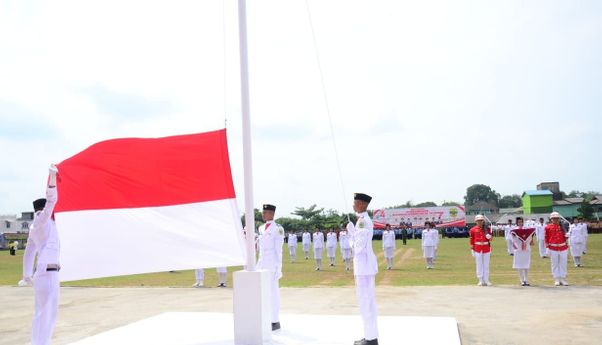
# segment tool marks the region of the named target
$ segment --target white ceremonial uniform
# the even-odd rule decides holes
[[[339,244],[342,257],[345,264],[345,267],[347,271],[349,271],[351,267],[351,261],[352,253],[350,241],[350,238],[347,231],[342,229],[339,233]]]
[[[543,223],[536,223],[535,227],[536,231],[535,234],[537,238],[538,244],[539,253],[540,257],[545,257],[549,256],[548,250],[545,246],[545,224]]]
[[[382,239],[382,244],[384,253],[384,257],[388,259],[392,259],[394,257],[395,247],[395,233],[391,230],[386,230],[383,232]]]
[[[315,232],[313,235],[314,256],[315,259],[317,259],[321,260],[323,255],[324,247],[324,237],[322,233],[320,232]]]
[[[48,187],[46,194],[46,203],[44,209],[35,213],[34,219],[29,231],[28,239],[23,260],[23,276],[29,278],[33,277],[33,283],[35,295],[35,309],[32,324],[32,345],[43,345],[50,344],[57,314],[60,291],[60,284],[58,271],[48,271],[50,264],[60,268],[60,243],[58,234],[52,214],[58,198],[57,189]],[[34,274],[34,261],[37,257],[36,269]]]
[[[259,259],[257,265],[257,269],[265,269],[271,272],[272,302],[272,314],[271,312],[272,323],[279,322],[280,299],[279,284],[279,280],[282,276],[282,249],[284,242],[284,229],[278,224],[273,221],[269,221],[259,227],[259,236],[258,240],[259,250]]]
[[[296,258],[297,238],[296,234],[291,233],[291,234],[288,235],[288,243],[289,253],[292,261],[294,261]]]
[[[507,253],[513,255],[514,253],[513,247],[512,245],[512,241],[511,230],[514,229],[514,225],[511,226],[507,225],[504,228],[504,233],[507,246]]]
[[[581,265],[581,257],[585,251],[585,244],[586,236],[585,231],[587,231],[585,227],[578,223],[579,224],[571,224],[569,228],[569,245],[570,251],[574,261],[575,266]]]
[[[327,251],[327,255],[330,259],[331,257],[331,262],[333,262],[335,257],[337,242],[337,236],[335,232],[329,232],[327,235],[326,245]]]
[[[434,256],[435,247],[437,243],[438,236],[438,232],[434,231],[431,229],[426,229],[422,231],[422,240],[423,258],[433,258]]]
[[[351,248],[350,239],[348,234],[347,231],[341,231],[339,234],[339,241],[340,249],[342,256],[343,260],[350,259],[351,259]]]
[[[311,242],[311,234],[308,232],[304,232],[302,236],[302,244],[304,253],[307,260]]]
[[[513,264],[512,269],[530,269],[531,253],[531,248],[530,244],[531,240],[529,240],[524,247],[523,245],[523,241],[517,236],[511,233],[511,238],[513,246],[513,251],[514,255],[513,260]],[[521,229],[517,226],[515,226],[514,229]],[[523,251],[523,247],[525,248]]]
[[[583,233],[585,237],[583,248],[583,254],[585,254],[587,250],[587,242],[589,234],[588,233],[587,223],[579,223],[582,227],[583,229]]]
[[[349,222],[347,227],[353,252],[354,273],[356,286],[356,292],[363,321],[365,339],[370,340],[378,338],[377,317],[377,310],[375,294],[375,275],[378,273],[377,260],[372,248],[373,224],[367,212],[358,213],[358,219],[355,226]]]

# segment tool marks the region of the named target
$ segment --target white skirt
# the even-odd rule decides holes
[[[529,269],[530,267],[531,255],[530,245],[525,251],[521,250],[516,250],[514,251],[513,260],[513,264],[512,268],[517,269]]]
[[[323,253],[323,248],[318,248],[314,247],[314,258],[317,259],[322,259]]]
[[[435,253],[435,247],[433,246],[424,246],[422,247],[423,251],[423,257],[426,258],[433,258]]]
[[[387,258],[392,258],[394,257],[395,249],[394,247],[384,247],[384,257]]]
[[[327,256],[330,258],[335,257],[336,247],[327,247]]]

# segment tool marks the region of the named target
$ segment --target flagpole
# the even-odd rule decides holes
[[[248,72],[247,28],[246,19],[246,0],[238,0],[239,40],[240,62],[242,119],[243,129],[243,160],[244,180],[245,202],[245,213],[247,260],[246,269],[249,271],[255,271],[255,258],[256,258],[254,241],[255,235],[254,203],[253,194],[252,165],[251,134],[250,125],[249,79]]]

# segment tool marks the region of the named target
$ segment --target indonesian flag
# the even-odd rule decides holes
[[[521,246],[523,251],[527,249],[526,248],[527,244],[531,241],[532,237],[535,232],[536,228],[517,228],[511,230],[511,234],[515,236],[520,240],[522,245]]]
[[[116,139],[97,143],[59,164],[58,187],[59,201],[55,208],[55,218],[61,242],[61,280],[64,281],[172,270],[242,265],[245,257],[240,220],[231,175],[225,129],[206,133],[147,139],[137,138]]]

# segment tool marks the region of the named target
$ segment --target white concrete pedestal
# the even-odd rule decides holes
[[[233,273],[233,302],[234,324],[234,340],[236,345],[259,345],[271,342],[271,296],[269,276],[269,272],[265,270],[249,271],[244,270]]]

